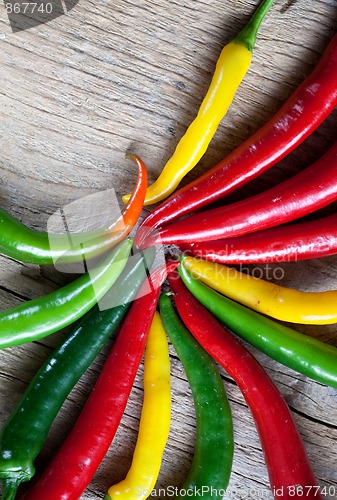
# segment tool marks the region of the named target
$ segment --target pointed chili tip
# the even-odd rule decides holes
[[[171,260],[172,261],[167,262],[166,267],[167,274],[171,273],[172,272],[177,269],[180,265],[180,263],[179,261],[175,261]]]
[[[139,169],[139,170],[147,172],[146,171],[146,166],[144,162],[138,155],[134,153],[129,152],[125,154],[125,158],[133,160],[137,165]],[[129,197],[132,195],[124,195]]]
[[[125,158],[133,160],[137,165],[138,167],[139,176],[138,185],[144,178],[145,180],[144,184],[146,183],[147,185],[147,169],[145,164],[143,160],[137,155],[133,153],[129,152],[125,153]],[[122,200],[125,204],[129,202],[133,195],[129,194],[122,196]],[[147,187],[148,186],[145,186],[144,195],[144,199],[145,201],[145,195]],[[144,201],[143,202],[144,205]]]
[[[148,232],[147,228],[144,228],[139,230],[137,234],[136,243],[139,248],[146,248],[150,246],[155,246],[162,245],[162,243],[160,231],[156,230]]]
[[[128,153],[125,153],[125,158],[127,159],[131,159],[137,162],[137,161],[141,161],[140,157],[134,153],[130,152],[126,152]]]
[[[166,267],[167,271],[167,277],[170,279],[175,279],[173,278],[174,276],[178,277],[177,270],[179,270],[181,264],[180,261],[170,260],[167,263]],[[171,295],[174,295],[172,292],[171,293]]]
[[[169,261],[157,268],[150,274],[149,279],[150,286],[154,289],[160,287],[165,280],[167,276],[175,270],[180,264],[178,261]]]
[[[143,244],[146,239],[146,238],[150,232],[150,231],[145,225],[145,227],[141,224],[137,229],[135,236],[135,238],[134,243],[136,247],[141,249],[143,248]],[[147,245],[150,246],[152,245]]]

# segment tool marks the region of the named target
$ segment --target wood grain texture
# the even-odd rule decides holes
[[[11,32],[4,8],[0,6],[0,79],[0,204],[30,227],[45,230],[49,216],[72,201],[113,187],[119,196],[131,190],[135,180],[135,166],[124,158],[126,150],[139,154],[148,164],[150,182],[154,181],[196,112],[208,86],[220,48],[242,28],[257,4],[257,0],[210,1],[202,0],[81,0],[73,10],[49,23],[17,34]],[[267,120],[311,71],[335,30],[337,19],[336,1],[332,0],[276,1],[260,30],[251,67],[205,156],[183,183],[195,178],[223,157]],[[292,410],[320,485],[335,493],[325,498],[337,498],[337,391],[311,381],[250,348],[277,384]],[[247,498],[272,498],[260,445],[252,418],[236,385],[221,370],[233,412],[235,435],[235,456],[230,484],[226,498],[236,500]],[[195,434],[195,417],[191,395],[184,372],[176,355],[171,348],[173,402],[171,431],[156,489],[180,486],[191,464]],[[37,369],[64,336],[65,330],[37,342],[0,351],[0,422],[5,421]],[[89,500],[100,499],[111,484],[122,479],[129,467],[136,438],[142,399],[142,373],[140,369],[123,419],[110,450],[82,499]],[[0,256],[0,305],[3,310],[23,301],[52,291],[71,278],[52,269],[22,264]],[[228,198],[234,200],[264,190],[304,168],[321,155],[334,142],[337,120],[336,110],[307,141],[270,171]],[[108,351],[107,347],[70,394],[51,430],[44,449],[36,462],[38,469],[52,456],[74,423],[98,375]],[[337,258],[332,258],[281,265],[282,283],[305,290],[336,289]],[[336,345],[337,326],[311,327],[298,325],[298,329]]]

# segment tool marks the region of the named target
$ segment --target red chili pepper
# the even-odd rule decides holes
[[[313,132],[335,108],[337,103],[337,35],[335,35],[327,47],[318,64],[313,71],[296,90],[275,115],[261,128],[215,166],[199,178],[180,189],[164,202],[154,209],[144,220],[135,239],[135,244],[140,245],[149,230],[163,226],[171,221],[198,209],[225,196],[259,175],[278,162],[293,150]]]
[[[234,379],[242,392],[254,418],[260,438],[264,453],[272,491],[275,498],[289,499],[299,499],[305,497],[312,500],[321,498],[318,485],[308,460],[304,446],[290,411],[279,391],[258,362],[249,351],[202,306],[187,289],[176,272],[169,275],[169,280],[176,306],[181,317],[186,326],[201,345]]]
[[[158,242],[162,244],[176,243],[174,244],[199,242],[237,236],[279,225],[301,217],[317,210],[331,203],[337,199],[337,141],[319,160],[298,174],[274,187],[254,196],[226,206],[198,213],[168,226],[157,232],[154,232],[145,240],[147,246]]]
[[[199,243],[181,244],[180,249],[185,252],[206,260],[226,264],[255,263],[288,262],[324,257],[337,254],[337,214],[333,214],[320,219],[271,228],[237,237]]]
[[[168,266],[164,266],[156,270],[150,277],[151,293],[148,292],[149,283],[145,282],[140,291],[138,297],[133,304],[119,333],[113,348],[109,355],[93,391],[72,430],[51,462],[38,481],[23,496],[23,500],[77,500],[88,485],[109,447],[113,439],[124,411],[138,368],[142,358],[148,333],[156,307],[161,285],[165,278],[167,273],[176,268],[179,263],[173,262]]]

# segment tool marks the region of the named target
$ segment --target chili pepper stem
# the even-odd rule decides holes
[[[183,187],[153,210],[142,222],[135,237],[135,246],[141,246],[149,233],[193,212],[197,211],[209,204],[223,198],[269,169],[293,150],[307,138],[326,118],[335,109],[337,102],[337,34],[335,34],[326,48],[315,68],[283,105],[272,118],[228,155],[201,176]],[[284,123],[291,125],[285,128]]]
[[[10,477],[2,479],[3,490],[1,498],[1,500],[14,500],[16,496],[17,490],[18,487],[21,481],[16,477]]]
[[[254,41],[260,24],[272,3],[272,0],[263,0],[253,17],[252,22],[248,22],[245,28],[223,48],[218,58],[213,76],[206,94],[200,106],[196,117],[191,123],[177,145],[173,154],[164,167],[156,181],[148,187],[144,204],[149,205],[162,200],[172,193],[186,174],[192,170],[205,153],[220,123],[226,114],[232,102],[238,88],[246,74],[251,64]],[[129,201],[129,194],[123,197],[124,202]]]
[[[237,34],[233,40],[233,43],[237,43],[246,46],[247,50],[252,51],[255,44],[258,31],[261,24],[272,4],[274,0],[263,0],[249,21],[242,30]]]

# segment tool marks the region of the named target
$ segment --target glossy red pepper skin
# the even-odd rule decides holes
[[[182,244],[180,248],[184,253],[191,254],[203,259],[224,264],[261,263],[294,262],[302,260],[325,257],[337,254],[337,213],[316,220],[275,227],[242,236],[199,243]]]
[[[155,243],[168,244],[192,243],[238,236],[282,224],[297,219],[328,205],[337,199],[337,141],[321,158],[301,172],[287,180],[259,194],[226,206],[198,213],[169,225],[158,232],[154,231],[145,241],[147,246]]]
[[[254,418],[260,438],[264,453],[272,492],[275,498],[281,498],[286,500],[303,498],[304,493],[306,498],[313,500],[322,498],[319,491],[316,479],[310,465],[300,436],[290,411],[281,394],[259,363],[247,349],[201,305],[187,289],[175,271],[169,275],[169,281],[178,313],[188,329],[205,350],[233,377],[242,392]],[[298,495],[293,488],[298,488]]]
[[[216,165],[199,178],[180,189],[152,211],[144,220],[135,239],[135,244],[139,246],[149,230],[161,227],[174,220],[221,198],[253,179],[274,165],[292,151],[312,133],[336,107],[337,103],[337,33],[329,43],[317,65],[311,73],[270,120],[249,138]]]
[[[51,462],[39,479],[24,495],[22,500],[78,500],[90,481],[108,449],[113,439],[124,411],[139,366],[144,352],[147,336],[157,304],[161,285],[169,271],[177,267],[178,263],[172,263],[156,270],[142,287],[137,298],[132,305],[111,352],[108,357],[102,371],[88,400],[72,430]],[[149,283],[151,288],[150,294],[148,291]]]

